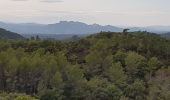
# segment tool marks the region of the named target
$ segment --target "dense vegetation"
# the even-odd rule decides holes
[[[161,34],[161,36],[166,38],[169,39],[170,39],[170,32],[168,33]]]
[[[0,28],[0,39],[12,39],[16,40],[17,39],[23,39],[25,38],[20,35],[16,33],[8,31],[4,29]]]
[[[38,99],[43,100],[170,100],[170,41],[163,38],[158,35],[145,32],[131,33],[117,33],[103,32],[98,34],[92,35],[86,38],[68,42],[52,41],[31,40],[19,41],[0,41],[0,89],[1,93],[0,97],[3,100],[34,100]]]

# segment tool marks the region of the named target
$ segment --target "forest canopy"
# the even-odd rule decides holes
[[[88,37],[67,42],[42,40],[0,40],[0,100],[170,100],[170,90],[169,86],[170,82],[170,40],[163,38],[158,35],[146,32],[121,33],[105,32],[100,33],[89,36]]]

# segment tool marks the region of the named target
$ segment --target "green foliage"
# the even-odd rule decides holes
[[[86,100],[92,99],[95,100],[119,100],[122,94],[122,91],[117,87],[113,84],[108,82],[106,79],[92,78],[94,79],[91,79],[87,84],[87,88],[86,86],[88,93],[86,93],[87,97],[86,95]]]
[[[169,97],[170,88],[169,90],[170,78],[170,68],[167,69],[163,68],[161,69],[160,69],[157,71],[155,76],[154,79],[153,78],[150,85],[149,98],[151,100],[159,100],[161,99],[166,100],[170,100],[168,99]]]
[[[63,100],[63,98],[60,91],[52,90],[46,90],[42,92],[44,93],[40,95],[40,100]]]
[[[122,34],[121,33],[101,32],[101,33],[93,35],[83,39],[77,39],[74,41],[67,42],[57,41],[48,41],[40,40],[37,35],[37,39],[29,40],[20,40],[16,41],[12,40],[0,40],[0,93],[0,100],[36,100],[34,97],[41,100],[170,100],[170,91],[169,87],[170,81],[170,61],[170,41],[163,38],[158,35],[145,32],[138,32]],[[18,93],[23,93],[28,95],[16,94]]]
[[[126,68],[128,75],[129,75],[133,78],[138,77],[139,78],[143,78],[145,73],[145,69],[147,68],[146,61],[145,57],[142,56],[137,54],[138,53],[132,52],[128,52],[127,56],[125,60]]]
[[[19,96],[13,100],[38,100],[34,98],[29,96]]]
[[[143,81],[139,80],[136,80],[135,82],[129,85],[125,88],[125,92],[124,90],[126,96],[135,100],[142,100],[146,99],[145,95],[146,91],[146,89]]]
[[[1,93],[0,96],[0,100],[39,100],[37,99],[36,99],[33,97],[23,94],[11,93],[9,94],[5,93]]]
[[[126,85],[127,75],[126,75],[122,66],[121,63],[114,63],[116,64],[112,64],[112,66],[109,66],[111,67],[107,69],[106,74],[109,78],[109,80],[117,85],[122,87],[122,86]]]

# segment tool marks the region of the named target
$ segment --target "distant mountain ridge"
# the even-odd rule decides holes
[[[118,32],[122,32],[123,30],[123,28],[114,26],[108,25],[103,26],[98,24],[94,24],[90,25],[85,23],[72,21],[60,21],[59,23],[51,24],[45,24],[27,23],[18,23],[20,24],[12,23],[8,23],[0,22],[0,28],[3,28],[11,31],[14,32],[21,34],[90,34],[97,33],[103,31]],[[170,26],[148,26],[146,27],[127,27],[125,28],[129,28],[131,32],[138,31],[145,31],[157,33],[165,33],[170,32]]]
[[[24,37],[16,33],[8,31],[4,29],[0,28],[0,39],[14,39],[15,40],[20,39],[24,39]]]
[[[30,34],[28,33],[32,34],[36,33],[37,35],[37,33],[44,34],[88,34],[97,33],[101,31],[105,31],[118,32],[122,32],[123,29],[118,27],[110,26],[111,25],[104,26],[96,24],[90,25],[80,22],[68,21],[60,21],[59,23],[51,24],[44,25],[44,24],[27,23],[20,24],[8,23],[2,23],[1,21],[0,26],[0,28],[3,28],[11,31],[14,32],[22,34]]]
[[[160,34],[170,32],[170,26],[148,26],[146,27],[129,27],[130,31],[134,32],[135,31],[146,31],[156,33],[162,33]]]

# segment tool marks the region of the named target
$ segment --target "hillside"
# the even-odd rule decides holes
[[[0,66],[0,77],[0,91],[4,92],[0,94],[0,98],[10,98],[10,100],[17,100],[15,99],[11,99],[18,95],[18,98],[30,98],[25,100],[94,100],[169,100],[170,92],[169,86],[170,80],[170,41],[156,34],[144,32],[126,33],[100,32],[102,33],[95,34],[82,39],[77,39],[69,42],[36,40],[22,41],[0,41]],[[20,93],[30,95],[35,97],[18,94],[15,93]],[[24,99],[16,99],[20,100]]]
[[[0,28],[0,39],[16,39],[14,40],[19,39],[23,39],[25,38],[20,35],[16,33],[8,31],[4,29]]]
[[[170,39],[170,32],[168,33],[161,34],[161,36],[166,38],[169,39]]]

